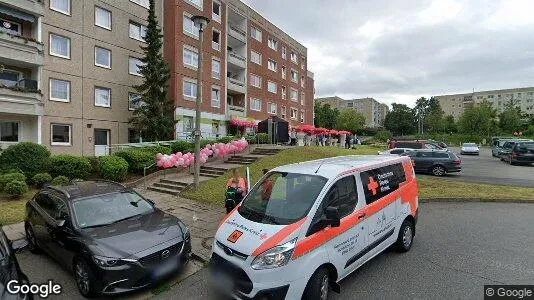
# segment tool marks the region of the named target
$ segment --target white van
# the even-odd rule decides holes
[[[216,233],[210,265],[213,281],[218,290],[222,289],[237,299],[327,299],[330,290],[340,292],[338,282],[369,260],[393,244],[399,251],[408,251],[411,247],[417,222],[418,202],[418,191],[411,160],[407,157],[385,156],[345,156],[283,166],[273,169],[256,184],[240,205],[222,220]]]

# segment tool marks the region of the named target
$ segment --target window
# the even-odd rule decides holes
[[[212,87],[211,98],[211,106],[214,107],[219,108],[220,106],[220,88],[214,87]]]
[[[277,64],[276,62],[272,60],[268,60],[268,69],[275,72],[277,71]]]
[[[277,84],[275,82],[269,81],[268,82],[268,91],[272,93],[277,93]]]
[[[352,102],[348,102],[347,105],[347,107],[351,108],[354,107],[354,103]]]
[[[291,119],[297,119],[297,115],[298,113],[297,109],[293,108],[291,108]]]
[[[135,110],[147,104],[143,101],[142,100],[142,96],[139,94],[130,92],[129,95],[129,110]]]
[[[287,51],[286,47],[282,47],[282,57],[283,59],[287,59]]]
[[[111,30],[112,22],[112,13],[109,11],[100,7],[95,6],[95,25],[101,27],[105,29]]]
[[[404,182],[406,179],[402,164],[398,163],[398,164],[378,168],[360,173],[361,180],[363,184],[366,203],[369,204],[397,190],[400,183]]]
[[[220,32],[213,30],[212,41],[212,48],[219,51],[220,49]]]
[[[298,57],[297,52],[296,54],[293,50],[291,53],[291,61],[297,64],[298,64]]]
[[[341,218],[345,217],[353,212],[358,200],[355,179],[352,175],[340,179],[333,185],[325,197],[323,203],[321,203],[321,208],[323,212],[327,207],[334,207],[338,209],[340,217]]]
[[[199,28],[195,26],[195,25],[190,16],[184,15],[183,22],[183,29],[185,33],[191,35],[195,38],[198,38],[199,36]]]
[[[263,64],[262,63],[262,56],[261,54],[256,52],[252,50],[251,51],[251,61],[259,65]]]
[[[285,101],[287,94],[286,87],[284,86],[282,86],[281,91],[282,95],[282,99],[284,99]]]
[[[22,25],[19,23],[9,20],[1,18],[0,19],[0,32],[3,32],[17,36],[20,36],[22,33]]]
[[[250,100],[250,109],[256,111],[261,111],[261,101],[260,99],[252,98]]]
[[[282,66],[281,70],[283,80],[284,79],[286,79],[286,67],[284,66]]]
[[[50,0],[50,9],[68,15],[70,15],[71,11],[71,7],[70,1],[72,0]]]
[[[305,65],[304,60],[305,60],[303,56],[301,59],[302,63],[301,64],[301,69],[304,70],[305,70]]]
[[[139,76],[143,76],[140,72],[140,67],[144,65],[139,58],[129,57],[129,74]]]
[[[149,0],[130,0],[130,1],[146,8],[149,8]]]
[[[70,59],[70,40],[69,38],[54,34],[50,34],[50,43],[49,54],[53,56]]]
[[[95,93],[95,106],[102,107],[110,107],[111,105],[111,89],[102,87],[95,87],[94,91]]]
[[[184,132],[189,132],[193,131],[194,126],[193,117],[185,116],[184,117]]]
[[[252,26],[251,29],[251,37],[255,39],[260,42],[262,42],[262,32],[258,29],[256,27]]]
[[[294,70],[291,70],[291,79],[294,83],[298,83],[298,72]]]
[[[196,69],[198,66],[198,54],[195,48],[195,51],[192,50],[188,48],[184,48],[183,51],[183,62],[185,66],[188,66]]]
[[[19,123],[17,122],[9,122],[1,121],[0,124],[0,142],[18,142],[19,140]]]
[[[301,76],[301,87],[304,88],[305,86],[305,77],[303,76]]]
[[[71,125],[61,124],[51,124],[51,145],[71,145]]]
[[[137,131],[132,129],[129,129],[128,131],[129,135],[128,142],[131,143],[141,143],[142,141],[142,140],[140,132]]]
[[[49,100],[54,101],[65,102],[69,102],[70,100],[70,82],[68,81],[50,78],[49,81],[50,90],[49,93]]]
[[[185,1],[190,3],[192,4],[201,10],[203,10],[203,0],[185,0]]]
[[[270,114],[275,114],[276,116],[277,112],[277,105],[275,103],[269,102],[267,107],[269,115]]]
[[[213,59],[212,60],[212,77],[218,79],[220,79],[220,74],[221,64],[219,60]]]
[[[287,108],[284,106],[282,106],[281,109],[281,118],[285,119],[286,118],[286,114]]]
[[[273,50],[277,51],[278,46],[278,42],[273,38],[270,37],[268,40],[268,44],[269,48],[273,49]]]
[[[303,123],[304,123],[304,119],[305,113],[303,110],[300,112],[300,122]]]
[[[95,66],[111,69],[111,51],[107,49],[98,47],[95,47]]]
[[[303,91],[301,94],[300,103],[301,105],[305,105],[305,94]]]
[[[218,22],[221,22],[221,5],[219,2],[213,1],[212,4],[212,19]]]
[[[255,87],[260,88],[261,88],[262,84],[262,80],[261,77],[253,74],[250,74],[250,84]]]
[[[291,88],[291,100],[297,102],[298,100],[298,91],[295,89]]]
[[[129,37],[140,41],[145,42],[145,39],[147,27],[143,25],[130,21],[129,26]]]
[[[184,80],[183,85],[183,93],[184,97],[191,99],[192,98],[193,100],[196,99],[197,95],[197,85],[196,83],[192,81]]]

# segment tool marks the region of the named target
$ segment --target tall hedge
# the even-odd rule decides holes
[[[126,160],[118,156],[105,156],[100,158],[100,173],[103,178],[106,179],[119,182],[123,181],[126,177],[128,170],[129,166]]]
[[[27,142],[22,142],[8,147],[0,156],[0,169],[5,170],[14,169],[18,171],[22,171],[26,176],[26,178],[31,178],[38,173],[47,172],[49,167],[51,154],[49,150],[43,146],[35,143]]]
[[[129,172],[134,173],[142,174],[144,168],[149,166],[155,163],[155,155],[160,152],[153,153],[155,152],[150,150],[144,149],[134,149],[132,150],[123,151],[113,154],[116,156],[123,158],[128,164],[128,168]]]
[[[87,158],[83,157],[79,157],[70,155],[59,155],[53,156],[50,160],[50,172],[53,177],[64,176],[70,179],[86,179],[92,171],[92,167],[90,162]]]
[[[185,153],[194,151],[194,144],[190,142],[184,141],[176,141],[171,144],[171,147],[172,153],[179,153],[177,152]]]

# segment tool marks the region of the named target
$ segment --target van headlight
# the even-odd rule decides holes
[[[277,268],[286,265],[289,261],[293,253],[296,244],[297,238],[296,238],[282,245],[276,246],[264,252],[255,258],[252,263],[251,267],[256,270]]]

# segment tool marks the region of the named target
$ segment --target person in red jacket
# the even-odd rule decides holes
[[[239,204],[246,194],[247,189],[245,179],[240,176],[238,168],[233,170],[233,175],[228,181],[226,186],[227,190],[226,195],[225,204],[227,212],[228,213],[233,210],[236,205]]]

